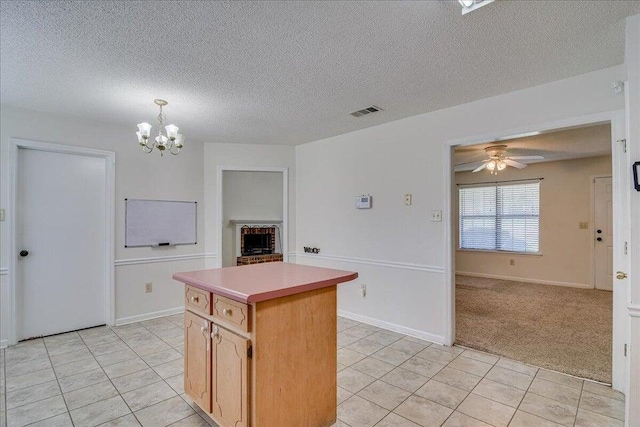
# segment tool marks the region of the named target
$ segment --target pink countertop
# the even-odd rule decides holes
[[[216,294],[244,303],[258,302],[295,294],[330,286],[353,280],[358,277],[358,273],[303,265],[277,262],[252,265],[186,272],[174,273],[173,279]]]

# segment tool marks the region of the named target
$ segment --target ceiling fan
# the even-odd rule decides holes
[[[524,169],[527,165],[515,160],[541,160],[545,158],[539,155],[529,156],[506,156],[507,146],[505,145],[495,145],[484,148],[484,150],[489,158],[480,166],[471,172],[478,172],[484,169],[488,169],[492,175],[497,175],[498,171],[502,171],[508,166],[509,166],[519,169]]]

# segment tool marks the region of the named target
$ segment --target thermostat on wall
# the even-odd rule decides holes
[[[368,195],[362,195],[356,197],[356,208],[359,209],[370,209],[371,207],[372,200],[372,196]]]

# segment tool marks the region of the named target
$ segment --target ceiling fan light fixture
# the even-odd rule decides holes
[[[473,5],[474,4],[474,0],[458,0],[458,1],[463,8],[467,8]]]
[[[493,171],[495,170],[497,165],[495,160],[490,160],[492,161],[488,162],[486,167],[489,171]]]
[[[507,166],[507,164],[503,161],[501,160],[497,162],[497,170],[500,171],[504,170]]]

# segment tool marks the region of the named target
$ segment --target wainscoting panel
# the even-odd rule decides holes
[[[402,263],[386,261],[297,252],[293,258],[301,264],[359,272],[359,278],[354,281],[338,285],[338,309],[340,314],[358,321],[389,329],[437,343],[444,343],[445,289],[444,269],[436,266]],[[362,285],[366,286],[366,296],[362,296]]]

